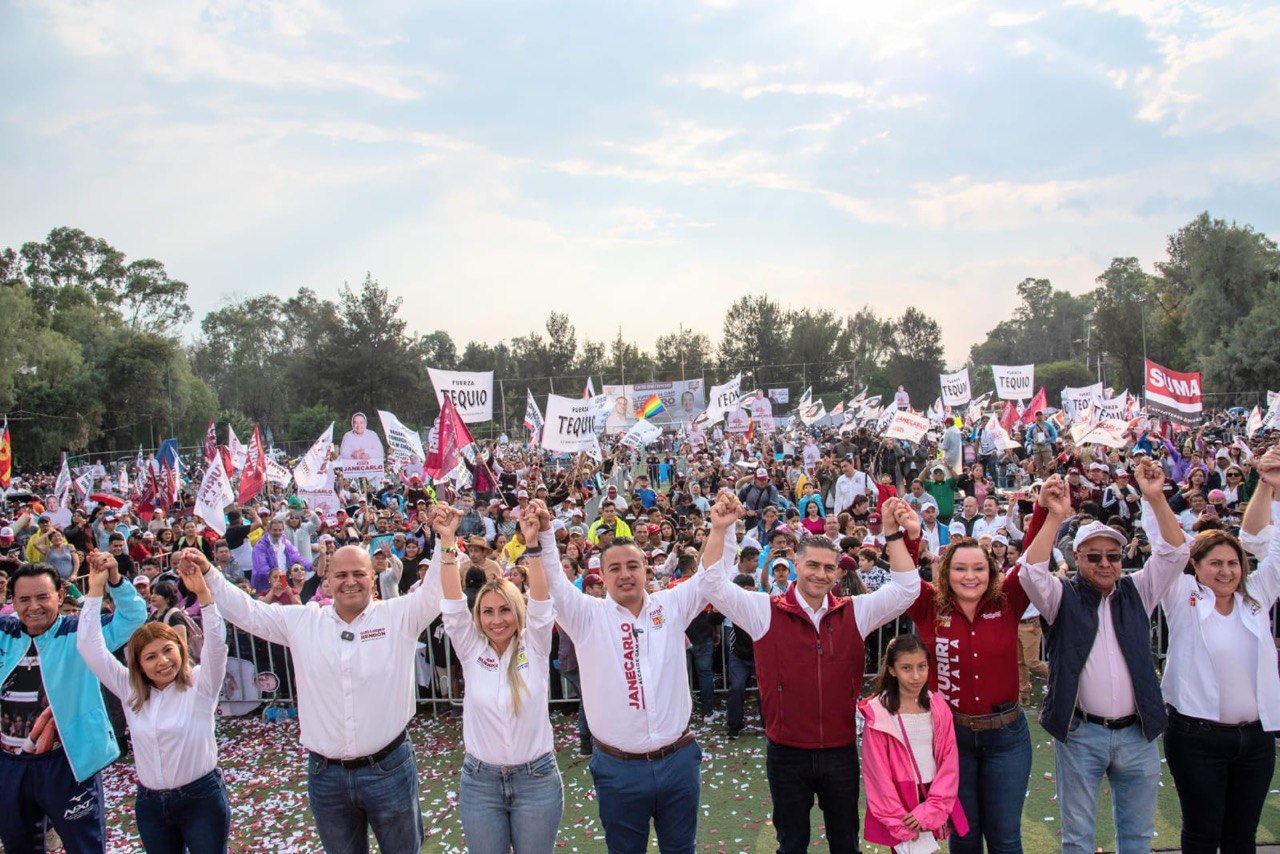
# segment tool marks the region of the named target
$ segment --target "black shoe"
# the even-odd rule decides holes
[[[579,756],[589,756],[593,755],[593,740],[591,736],[580,737],[580,745]]]
[[[737,739],[743,728],[741,727],[727,727],[727,737],[730,739]]]

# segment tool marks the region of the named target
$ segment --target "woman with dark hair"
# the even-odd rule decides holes
[[[1269,612],[1280,594],[1280,531],[1272,529],[1270,549],[1256,572],[1250,573],[1246,551],[1235,537],[1219,528],[1200,533],[1192,542],[1186,573],[1167,589],[1161,601],[1169,626],[1169,648],[1162,686],[1169,714],[1164,748],[1182,809],[1181,847],[1184,852],[1253,852],[1261,812],[1276,764],[1275,732],[1280,731],[1280,680]],[[1280,449],[1274,448],[1258,463],[1260,481],[1245,517],[1242,530],[1255,537],[1274,516],[1274,500],[1280,485]],[[1158,528],[1147,532],[1153,540],[1160,536]]]
[[[973,538],[953,537],[936,566],[933,583],[922,583],[918,599],[907,612],[928,649],[937,651],[929,686],[952,708],[959,759],[959,799],[968,822],[968,832],[954,836],[949,843],[952,852],[981,852],[984,845],[992,852],[1021,852],[1022,810],[1033,759],[1029,727],[1021,705],[1018,659],[1020,621],[1030,601],[1021,584],[1022,563],[1005,573],[995,559]],[[1037,531],[1032,549],[1039,545],[1047,556],[1052,548],[1054,532],[1046,527]]]

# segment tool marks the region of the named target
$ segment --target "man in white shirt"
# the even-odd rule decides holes
[[[333,605],[278,605],[259,603],[226,581],[219,572],[207,572],[206,580],[226,620],[268,641],[290,647],[296,675],[301,743],[308,749],[308,796],[323,848],[329,852],[368,852],[367,836],[371,827],[382,851],[419,851],[423,836],[416,762],[405,728],[415,709],[415,656],[418,637],[440,613],[439,549],[423,585],[411,594],[386,601],[373,601],[374,568],[368,552],[358,545],[337,549],[329,560],[328,578]]]
[[[985,536],[994,537],[1001,533],[1014,540],[1021,542],[1022,532],[1011,524],[1009,517],[999,515],[999,505],[996,498],[989,496],[984,499],[982,516],[978,517],[973,523],[971,536],[975,539]]]
[[[651,593],[646,592],[646,555],[629,539],[621,538],[606,547],[600,556],[606,595],[602,600],[585,595],[560,573],[549,573],[549,588],[556,605],[556,621],[573,642],[577,654],[584,706],[595,742],[590,764],[608,849],[619,854],[641,854],[647,850],[651,819],[661,851],[694,851],[700,796],[700,749],[688,728],[692,704],[686,665],[685,628],[708,605],[702,593],[703,571],[674,587]],[[540,537],[541,548],[556,548],[549,530]],[[538,513],[546,512],[538,501]]]
[[[855,498],[860,495],[875,495],[873,482],[865,472],[858,470],[851,455],[841,463],[842,473],[835,483],[835,514],[848,511],[852,506]]]

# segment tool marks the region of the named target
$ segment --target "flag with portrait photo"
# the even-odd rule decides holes
[[[6,415],[3,426],[0,430],[0,489],[7,489],[11,483],[12,471],[12,446]]]

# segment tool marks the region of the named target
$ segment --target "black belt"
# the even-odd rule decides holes
[[[1166,711],[1171,719],[1178,719],[1184,722],[1200,726],[1228,730],[1242,730],[1252,728],[1261,728],[1261,722],[1256,720],[1242,723],[1230,724],[1184,715],[1171,705],[1166,704]]]
[[[1108,729],[1115,730],[1124,729],[1140,722],[1139,715],[1134,714],[1118,718],[1109,718],[1093,715],[1076,708],[1074,715],[1087,722],[1102,726]]]
[[[377,752],[367,756],[350,759],[332,759],[316,754],[315,755],[332,764],[348,769],[355,769],[367,767],[383,760],[404,743],[407,738],[407,732],[403,731],[386,746]]]

